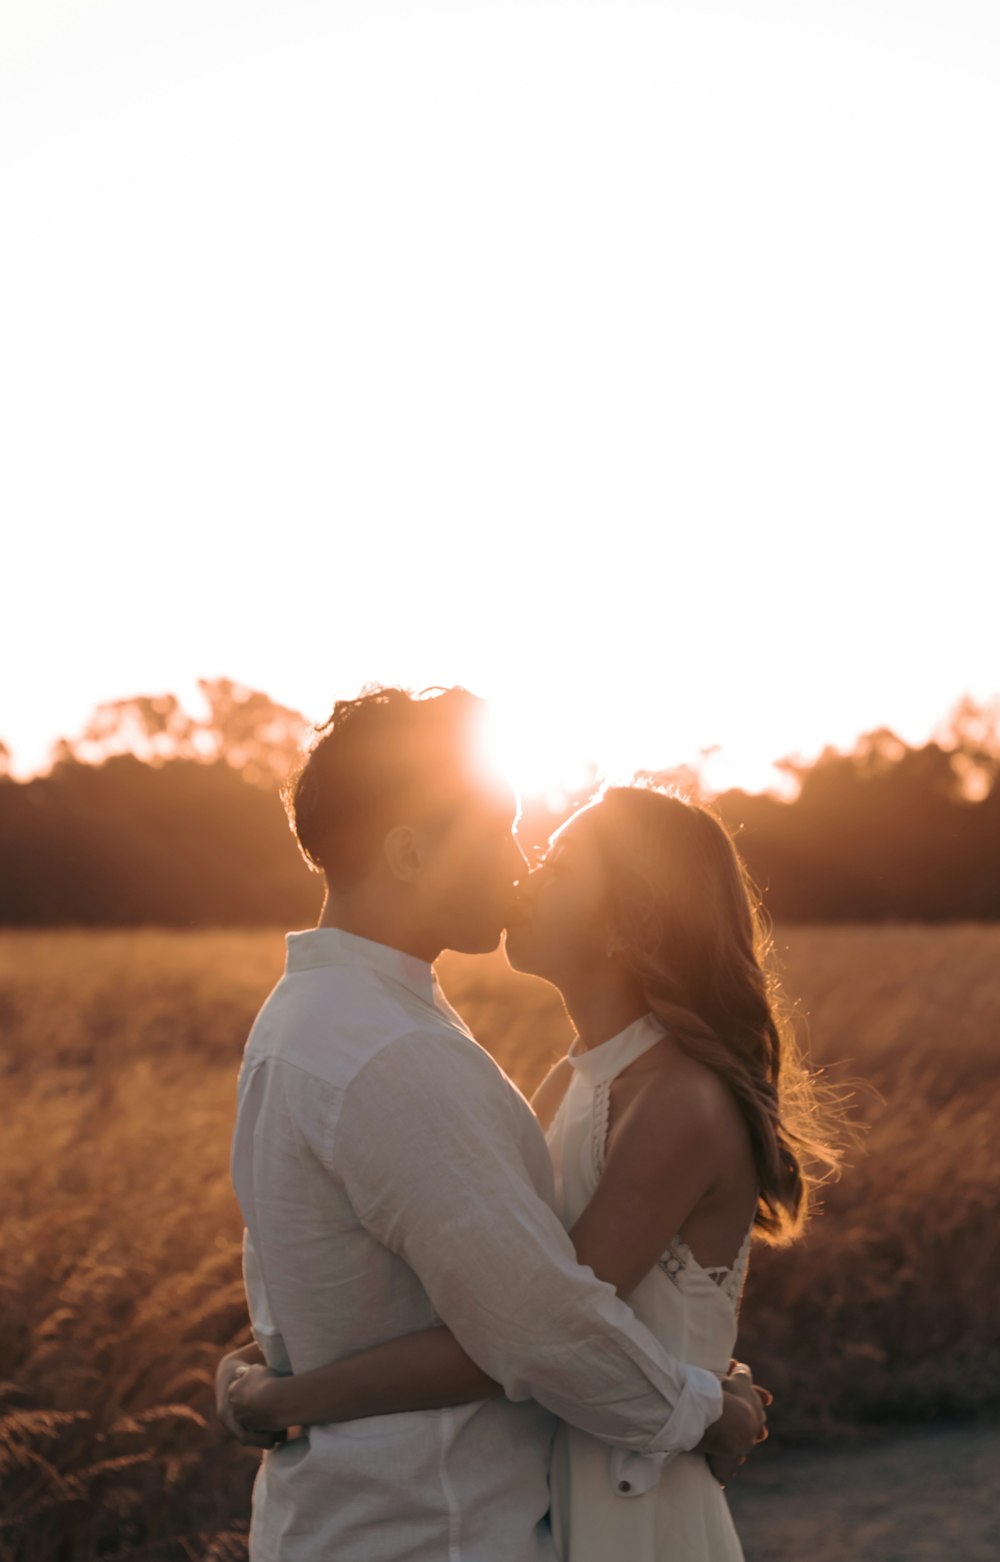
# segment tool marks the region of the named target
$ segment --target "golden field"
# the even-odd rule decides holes
[[[228,1154],[240,1054],[254,1012],[283,967],[280,933],[173,933],[152,931],[0,934],[0,1063],[6,1111],[0,1159],[0,1320],[4,1350],[0,1376],[0,1562],[70,1562],[141,1557],[216,1562],[244,1558],[249,1491],[258,1455],[228,1442],[214,1423],[212,1377],[219,1352],[248,1338],[239,1263],[241,1223],[228,1178]],[[776,936],[789,994],[797,1000],[812,1059],[838,1079],[862,1080],[854,1111],[868,1123],[863,1143],[801,1244],[782,1251],[755,1250],[744,1307],[740,1352],[777,1394],[771,1422],[777,1443],[850,1439],[871,1426],[988,1412],[1000,1392],[995,1224],[1000,1180],[995,1144],[1000,1098],[1000,927],[788,928]],[[501,958],[445,957],[439,970],[448,995],[508,1072],[529,1091],[569,1038],[569,1029],[552,989],[509,973]]]

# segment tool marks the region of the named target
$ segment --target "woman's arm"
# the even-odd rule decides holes
[[[714,1185],[718,1174],[720,1138],[734,1128],[716,1079],[692,1079],[688,1068],[663,1070],[651,1075],[624,1111],[609,1138],[603,1173],[591,1198],[570,1233],[579,1260],[627,1298],[661,1255]]]
[[[227,1398],[236,1420],[248,1430],[276,1429],[466,1403],[500,1395],[503,1389],[474,1363],[447,1328],[439,1326],[402,1336],[348,1358],[297,1375],[279,1375],[262,1366],[251,1365],[231,1378]]]

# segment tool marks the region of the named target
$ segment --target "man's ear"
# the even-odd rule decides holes
[[[400,825],[392,829],[384,839],[383,848],[386,859],[394,876],[404,882],[413,882],[420,876],[426,857],[426,834],[408,825]]]

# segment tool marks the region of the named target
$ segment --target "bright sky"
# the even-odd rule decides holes
[[[317,717],[370,679],[419,686],[462,682],[522,719],[541,769],[589,754],[611,772],[676,763],[721,744],[710,780],[766,785],[769,761],[886,724],[920,743],[964,691],[983,701],[1000,689],[997,625],[1000,499],[1000,14],[994,0],[657,0],[7,0],[0,23],[0,525],[0,731],[24,773],[104,699],[171,690],[187,696],[197,676],[231,675]]]

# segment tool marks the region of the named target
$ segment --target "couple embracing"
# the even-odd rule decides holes
[[[515,836],[516,800],[479,762],[482,703],[460,688],[421,698],[386,688],[337,704],[287,796],[300,849],[326,879],[320,925],[287,936],[287,968],[253,1024],[239,1078],[231,1173],[245,1223],[244,1275],[255,1344],[223,1358],[216,1376],[220,1416],[234,1434],[265,1449],[253,1492],[251,1562],[728,1562],[742,1556],[722,1486],[764,1432],[766,1394],[731,1359],[751,1237],[786,1238],[800,1227],[809,1193],[801,1156],[814,1148],[801,1071],[776,1013],[754,896],[730,837],[708,810],[649,788],[611,788],[557,831],[541,864],[529,873]],[[577,1036],[528,1105],[442,995],[432,964],[442,950],[489,952],[505,930],[508,962],[559,988]],[[791,1077],[798,1117],[784,1105]]]

